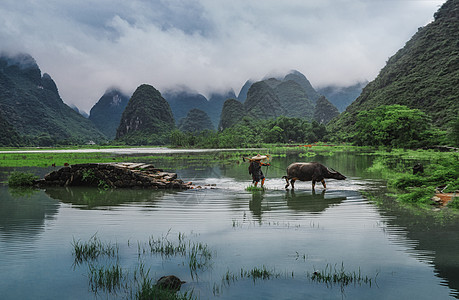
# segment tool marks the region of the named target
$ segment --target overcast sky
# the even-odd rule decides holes
[[[205,95],[215,90],[220,91],[233,87],[236,95],[247,79],[259,80],[268,74],[284,73],[295,68],[305,75],[316,88],[327,85],[350,85],[359,81],[374,79],[389,57],[404,45],[418,29],[432,21],[434,14],[446,0],[212,0],[0,0],[0,51],[29,53],[35,58],[42,72],[50,74],[55,81],[64,101],[88,112],[109,87],[119,87],[129,95],[142,83],[147,83],[162,91],[180,85],[189,87]]]

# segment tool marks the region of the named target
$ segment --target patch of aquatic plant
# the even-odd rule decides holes
[[[144,300],[156,299],[167,300],[186,300],[197,299],[193,294],[193,292],[178,293],[167,289],[163,289],[157,286],[151,278],[144,277],[139,285],[139,287],[135,294],[135,299]]]
[[[307,158],[316,156],[317,154],[317,153],[309,151],[307,152],[306,152],[298,154],[299,157],[307,157]]]
[[[103,243],[95,234],[86,242],[79,241],[74,239],[72,244],[73,248],[73,253],[76,265],[85,261],[94,260],[102,256],[113,257],[118,257],[119,248],[118,244],[107,243]]]
[[[209,264],[212,258],[212,254],[207,245],[206,244],[198,243],[192,243],[194,244],[190,244],[190,248],[188,252],[189,260],[189,267],[193,275],[198,269],[203,269],[209,266]]]
[[[22,172],[14,171],[16,172],[12,172],[8,179],[8,185],[12,187],[20,187],[33,186],[33,182],[39,178],[35,175],[31,173],[26,172]]]
[[[361,270],[350,272],[345,270],[343,262],[340,268],[337,268],[336,264],[332,267],[333,265],[327,264],[324,270],[317,270],[311,273],[308,272],[307,275],[312,281],[320,283],[324,283],[328,286],[333,285],[338,285],[342,288],[350,284],[356,284],[360,285],[365,284],[372,285],[376,279],[377,273],[374,278],[367,277],[361,274]]]
[[[117,264],[109,266],[95,266],[91,264],[89,266],[89,282],[92,292],[96,293],[100,290],[110,293],[115,292],[121,288],[122,284],[127,277],[126,272]]]
[[[258,192],[266,190],[266,188],[264,187],[257,186],[251,185],[247,187],[246,186],[245,190],[251,192]]]
[[[289,273],[285,272],[285,273],[278,272],[273,269],[268,269],[264,265],[261,267],[255,267],[249,270],[241,268],[239,272],[231,272],[229,269],[223,276],[220,284],[218,283],[214,283],[213,288],[213,295],[220,295],[225,287],[240,280],[243,280],[248,278],[253,280],[254,283],[257,280],[269,280],[277,278],[287,278],[294,277],[294,272]]]
[[[246,269],[241,268],[240,272],[234,273],[228,270],[223,276],[222,281],[228,284],[235,281],[242,280],[248,278],[252,279],[254,281],[261,279],[262,280],[267,280],[284,276],[288,276],[284,273],[277,272],[273,269],[267,269],[264,265],[261,267],[255,267],[249,270],[244,270]],[[293,277],[293,271],[291,276]]]
[[[151,236],[146,246],[144,245],[138,244],[138,252],[144,254],[148,252],[155,254],[159,254],[164,257],[179,256],[185,257],[191,273],[193,276],[199,270],[206,268],[210,265],[212,257],[212,252],[206,244],[200,242],[196,242],[186,238],[185,234],[179,232],[177,241],[170,241],[168,237],[169,233],[156,239]]]

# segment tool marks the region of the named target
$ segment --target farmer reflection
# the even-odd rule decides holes
[[[254,219],[259,220],[257,221],[261,223],[262,217],[262,202],[264,198],[264,191],[256,191],[252,192],[252,198],[249,202],[249,210],[252,212]]]
[[[268,157],[264,155],[257,154],[257,156],[255,156],[250,159],[250,163],[249,168],[248,170],[250,175],[252,175],[253,183],[256,188],[258,183],[261,179],[261,187],[263,187],[265,179],[265,177],[261,169],[261,166],[271,166],[269,165],[271,164],[262,162],[262,160],[264,160],[268,159]]]

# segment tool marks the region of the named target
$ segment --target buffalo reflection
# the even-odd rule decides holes
[[[310,192],[301,192],[297,193],[293,190],[287,190],[285,195],[285,199],[289,208],[296,211],[300,211],[316,213],[323,212],[328,208],[340,204],[347,197],[341,196],[325,197],[326,191],[324,190],[320,193],[316,193],[313,189],[310,194]]]
[[[279,200],[283,199],[286,200],[287,208],[291,210],[312,213],[319,213],[324,211],[328,208],[339,204],[344,200],[346,200],[346,197],[341,195],[336,195],[336,193],[327,192],[324,190],[320,193],[306,191],[296,192],[293,190],[287,190],[283,197],[276,192],[278,191],[268,192],[264,191],[256,191],[252,192],[251,199],[249,202],[249,209],[257,220],[260,221],[264,212],[278,209],[285,210],[285,202]],[[262,201],[267,199],[272,201],[265,201],[265,205]]]

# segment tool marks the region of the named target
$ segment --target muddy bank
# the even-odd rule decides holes
[[[150,164],[136,163],[90,163],[86,164],[77,164],[63,167],[44,176],[44,178],[34,182],[36,186],[40,187],[59,186],[90,186],[102,188],[136,188],[159,189],[188,189],[192,187],[191,182],[185,183],[177,177],[176,173],[165,172],[161,169],[157,168]]]

